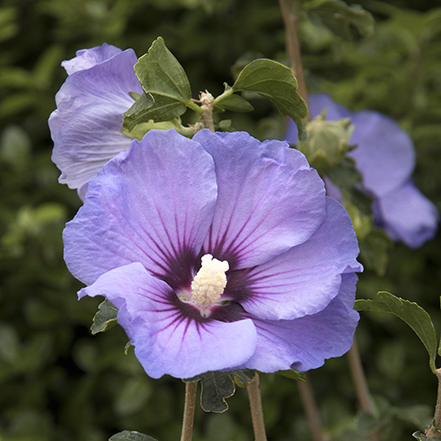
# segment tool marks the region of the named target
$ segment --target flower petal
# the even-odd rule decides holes
[[[352,123],[356,125],[350,142],[358,146],[348,154],[356,160],[356,166],[363,177],[363,183],[366,188],[377,196],[381,196],[402,185],[412,173],[415,166],[415,152],[411,138],[392,118],[377,112],[366,110],[355,113],[352,117]]]
[[[150,273],[162,278],[175,289],[190,284],[196,257],[199,253],[211,222],[217,194],[217,187],[213,161],[199,144],[180,135],[174,130],[148,132],[141,142],[135,141],[127,152],[122,153],[107,163],[97,178],[90,182],[84,205],[73,220],[68,223],[64,232],[65,260],[72,274],[86,284],[93,283],[99,275],[113,268],[133,262],[141,262]]]
[[[203,249],[220,260],[228,260],[231,269],[250,267],[264,262],[296,245],[305,241],[310,237],[322,222],[325,214],[324,184],[315,170],[311,169],[303,155],[299,152],[288,148],[286,143],[278,141],[268,141],[261,143],[244,132],[212,134],[208,129],[196,134],[193,139],[199,142],[214,158],[219,194],[212,225]]]
[[[316,118],[325,108],[327,111],[326,118],[331,121],[349,117],[355,128],[349,143],[357,145],[355,149],[347,154],[356,160],[356,167],[363,177],[363,183],[366,188],[377,196],[380,196],[403,184],[411,174],[415,166],[415,154],[412,140],[408,134],[391,118],[378,112],[367,110],[356,112],[352,112],[340,104],[336,103],[326,94],[311,94],[309,98],[311,115]],[[289,121],[286,139],[293,144],[297,143],[297,133],[296,126],[293,121]]]
[[[125,150],[129,147],[131,139],[121,134],[122,124],[122,114],[135,102],[128,92],[142,93],[142,88],[134,72],[133,67],[137,60],[135,53],[130,49],[115,55],[111,58],[84,70],[74,70],[80,66],[72,66],[68,65],[68,69],[73,72],[66,80],[56,96],[57,109],[50,115],[49,124],[54,145],[52,159],[62,172],[60,182],[68,184],[70,188],[78,188],[94,178],[97,172],[102,166],[102,161],[95,162],[96,155],[109,159],[115,155],[115,149]],[[104,144],[96,146],[97,140],[101,134],[105,134]],[[77,170],[81,170],[81,175],[77,175]]]
[[[97,64],[104,62],[116,55],[120,54],[122,50],[114,46],[105,43],[101,46],[95,47],[90,49],[86,49],[80,50],[76,52],[76,57],[72,58],[73,59],[63,61],[61,64],[69,75],[81,70],[89,69]]]
[[[266,263],[248,271],[238,272],[236,277],[233,273],[229,278],[225,293],[226,298],[230,297],[239,302],[247,312],[261,319],[277,320],[279,319],[288,320],[316,313],[324,309],[339,292],[341,283],[341,276],[343,272],[361,271],[361,266],[356,259],[359,253],[358,244],[352,225],[351,220],[345,209],[334,199],[327,197],[327,214],[324,222],[310,239]]]
[[[250,319],[227,323],[202,319],[199,314],[200,321],[184,315],[175,305],[176,295],[166,283],[151,276],[140,263],[135,263],[118,268],[101,275],[93,285],[80,291],[80,297],[87,295],[92,296],[103,295],[119,308],[118,321],[125,330],[135,348],[135,354],[149,376],[153,378],[158,378],[165,374],[180,378],[189,378],[204,372],[216,370],[229,370],[246,362],[254,353],[256,342],[256,329]]]
[[[97,173],[107,161],[119,153],[128,149],[132,140],[121,133],[122,121],[121,109],[116,106],[105,104],[89,104],[71,115],[59,132],[53,135],[55,145],[52,158],[62,172],[58,182],[67,184],[71,188],[80,188],[96,177]]]
[[[384,227],[387,232],[393,240],[401,240],[407,245],[412,248],[418,248],[425,242],[431,239],[435,236],[439,219],[439,214],[434,204],[425,197],[415,186],[410,179],[405,185],[382,196],[374,206],[374,210],[377,223]]]
[[[253,318],[258,334],[256,350],[253,356],[245,363],[244,367],[258,370],[262,372],[273,372],[292,368],[302,372],[319,367],[324,363],[325,359],[342,355],[350,349],[353,341],[353,336],[360,316],[353,308],[355,297],[355,286],[358,277],[354,274],[343,274],[339,293],[324,310],[318,313],[292,320],[265,321]]]

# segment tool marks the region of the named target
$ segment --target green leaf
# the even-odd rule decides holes
[[[426,348],[429,355],[429,362],[432,373],[436,372],[435,360],[437,351],[437,336],[433,324],[429,315],[425,310],[415,303],[399,298],[388,292],[380,291],[372,300],[368,299],[364,299],[356,300],[354,308],[359,311],[367,311],[388,312],[393,314],[400,318],[410,326],[418,336]]]
[[[96,314],[93,319],[93,323],[91,329],[92,334],[97,334],[98,332],[102,332],[106,331],[116,325],[117,321],[117,317],[118,309],[109,301],[106,299],[98,306],[98,310]]]
[[[216,102],[215,109],[224,110],[228,110],[236,112],[249,112],[254,110],[254,107],[245,99],[239,95],[232,94],[223,98]]]
[[[242,387],[246,383],[253,381],[255,375],[255,371],[250,369],[239,369],[237,370],[233,370],[229,372],[229,373],[233,375],[235,380],[235,383]]]
[[[206,412],[224,413],[229,408],[226,399],[232,396],[235,392],[235,383],[231,374],[227,372],[212,371],[196,376],[191,379],[183,380],[186,382],[201,381],[201,392],[200,401],[202,409]]]
[[[304,372],[300,372],[293,369],[288,369],[290,370],[285,370],[276,372],[276,374],[292,379],[300,381],[305,381],[305,374]]]
[[[131,131],[137,123],[147,122],[152,119],[157,122],[170,120],[181,115],[186,111],[188,102],[191,101],[191,91],[189,82],[186,74],[183,68],[166,46],[163,39],[160,37],[154,41],[147,54],[143,55],[134,66],[135,72],[142,86],[145,93],[139,97],[135,103],[124,115],[123,126]]]
[[[109,438],[109,441],[157,441],[157,440],[151,437],[141,433],[134,431],[124,431],[118,433],[114,435]]]
[[[244,91],[249,91],[256,92],[264,96],[274,103],[280,113],[293,119],[298,127],[299,135],[299,139],[304,140],[306,136],[302,119],[307,116],[307,106],[303,100],[297,92],[297,82],[291,70],[287,67],[277,62],[267,59],[257,59],[246,66],[240,73],[232,88],[233,92]]]
[[[350,40],[354,37],[353,29],[355,28],[359,34],[365,37],[374,35],[374,27],[375,21],[373,17],[369,12],[365,10],[359,5],[348,5],[344,2],[340,0],[312,0],[304,4],[304,8],[308,13],[312,12],[320,17],[325,25],[336,35],[345,39]]]

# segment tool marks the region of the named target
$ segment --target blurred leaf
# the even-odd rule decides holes
[[[19,29],[17,22],[16,24],[17,16],[17,7],[2,7],[0,10],[0,42],[8,40],[14,37],[18,33]]]
[[[3,360],[11,364],[17,364],[18,362],[20,351],[21,350],[19,338],[16,332],[12,327],[4,325],[0,327],[0,360]]]
[[[297,92],[297,81],[289,68],[277,62],[267,59],[257,59],[248,64],[240,73],[232,88],[233,92],[244,91],[256,92],[264,96],[274,103],[277,108],[282,115],[291,117],[295,122],[298,128],[299,134],[299,139],[305,139],[304,126],[301,119],[307,116],[307,106],[303,100]]]
[[[370,232],[359,241],[360,253],[361,258],[366,267],[372,269],[380,276],[384,276],[389,260],[388,251],[392,243],[391,239],[387,235],[383,230],[377,227],[373,227]]]
[[[134,65],[135,72],[145,92],[124,115],[124,126],[130,131],[136,123],[146,122],[153,120],[158,122],[170,120],[179,116],[187,110],[187,104],[191,99],[191,91],[189,82],[186,74],[183,68],[178,61],[167,48],[163,39],[160,36],[152,45],[146,54],[139,58],[138,62]],[[149,97],[153,99],[152,105]]]
[[[135,431],[125,431],[117,433],[109,438],[109,441],[157,441],[157,440],[151,437]]]
[[[117,319],[118,309],[109,301],[106,299],[98,306],[98,310],[93,319],[93,323],[91,327],[91,333],[95,334],[106,331],[111,328],[117,324]]]
[[[29,135],[20,126],[14,125],[10,125],[5,128],[1,134],[0,139],[0,159],[16,167],[20,167],[25,165],[30,156],[31,150],[31,141]]]
[[[312,12],[318,15],[322,19],[324,24],[336,35],[348,40],[352,39],[353,35],[350,27],[354,27],[363,37],[372,36],[374,33],[374,27],[375,21],[373,17],[369,12],[365,10],[359,5],[347,5],[344,1],[338,0],[313,0],[305,3],[304,8],[308,13]]]
[[[350,158],[346,158],[343,162],[333,167],[326,170],[326,175],[336,187],[337,186],[342,193],[343,197],[360,210],[363,214],[370,215],[373,213],[371,208],[373,199],[365,193],[359,190],[359,186],[362,182],[361,174],[358,172],[355,166],[355,162]]]
[[[305,374],[304,372],[300,372],[293,369],[288,370],[278,371],[275,373],[281,376],[295,380],[301,381],[305,381]]]
[[[435,362],[438,344],[435,330],[431,319],[428,313],[417,304],[397,297],[387,292],[381,291],[372,299],[364,299],[356,300],[354,308],[358,311],[367,311],[388,312],[393,314],[400,318],[411,327],[418,336],[426,348],[429,355],[429,362],[432,373],[436,372]]]

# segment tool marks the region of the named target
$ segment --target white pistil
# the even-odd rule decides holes
[[[200,306],[207,306],[218,302],[225,289],[227,283],[226,272],[229,268],[229,265],[227,261],[220,261],[208,253],[201,258],[202,265],[191,284],[191,292],[193,301]]]

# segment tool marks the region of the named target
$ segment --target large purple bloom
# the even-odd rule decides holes
[[[384,229],[393,240],[401,241],[412,248],[417,248],[436,234],[439,214],[435,206],[417,189],[412,180],[411,176],[415,167],[415,151],[411,138],[393,119],[378,112],[367,110],[356,112],[352,112],[343,106],[332,101],[327,94],[313,94],[309,96],[311,116],[316,117],[323,109],[327,109],[327,119],[334,120],[345,118],[350,118],[355,127],[350,143],[358,146],[348,154],[356,160],[356,166],[363,179],[363,184],[368,193],[374,196],[373,210],[376,224]],[[290,121],[286,138],[290,142],[297,143],[297,130],[294,123]],[[327,179],[326,184],[330,195],[341,200],[341,194]]]
[[[64,231],[65,259],[72,274],[88,286],[80,291],[79,297],[103,295],[119,308],[118,321],[125,330],[135,348],[136,355],[149,375],[155,378],[168,374],[177,377],[190,377],[207,371],[251,368],[266,372],[292,368],[304,371],[321,366],[326,358],[340,356],[350,348],[359,314],[352,309],[355,295],[358,247],[350,219],[343,207],[333,199],[325,196],[324,186],[316,171],[310,168],[304,156],[281,141],[260,142],[245,133],[213,133],[204,129],[191,140],[170,131],[149,131],[140,143],[135,140],[128,151],[121,153],[107,163],[90,184],[84,204]]]
[[[142,88],[135,74],[133,67],[138,60],[132,48],[125,51],[103,43],[103,46],[78,51],[76,57],[62,63],[69,75],[56,96],[57,109],[50,115],[49,124],[54,145],[52,159],[62,172],[59,181],[74,189],[79,189],[80,196],[84,197],[86,185],[92,179],[107,161],[118,153],[128,149],[132,140],[121,133],[123,113],[135,102],[129,92],[142,93]]]

